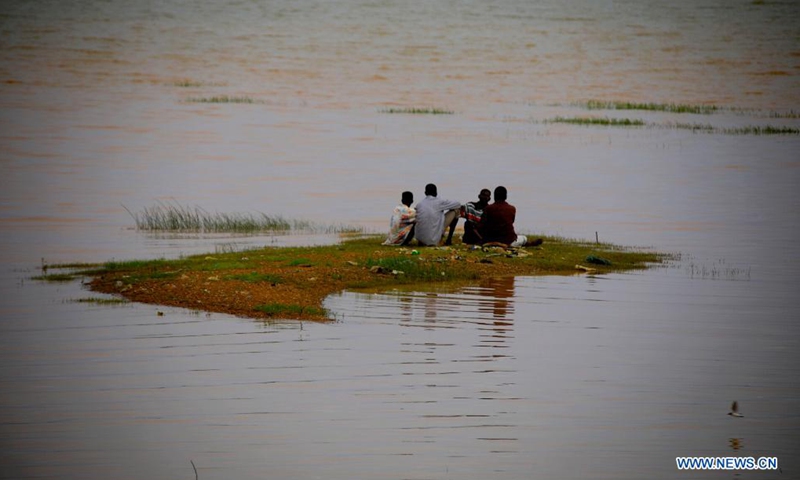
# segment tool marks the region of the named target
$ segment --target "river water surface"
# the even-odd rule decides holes
[[[664,1],[250,1],[8,1],[0,12],[0,478],[153,479],[195,478],[220,479],[800,478],[799,282],[800,136],[726,134],[721,130],[754,126],[800,126],[800,2],[700,0],[689,5]],[[615,275],[487,279],[470,287],[362,294],[345,291],[326,299],[334,324],[263,321],[137,304],[103,306],[75,301],[96,296],[80,284],[31,281],[44,263],[169,257],[212,251],[337,241],[325,235],[253,236],[153,235],[135,231],[129,213],[165,201],[222,212],[256,212],[383,231],[402,190],[413,190],[419,200],[427,182],[438,183],[441,197],[473,201],[482,187],[508,186],[520,230],[638,246],[678,254],[670,264],[647,271]],[[680,472],[675,456],[777,456],[782,471]],[[590,111],[575,104],[589,100],[721,105],[714,115],[618,110]],[[644,120],[648,126],[627,128],[547,123],[548,118],[591,115]],[[382,114],[389,107],[435,107],[454,111],[452,115]],[[191,100],[224,95],[250,98],[254,103],[204,103]],[[711,125],[716,134],[675,128],[678,123]],[[745,418],[725,415],[736,399]]]

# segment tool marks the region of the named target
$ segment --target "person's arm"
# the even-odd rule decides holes
[[[402,221],[407,224],[410,223],[414,223],[416,220],[416,212],[414,209],[408,208],[402,212],[401,217]]]
[[[484,208],[481,218],[480,222],[479,222],[475,231],[481,239],[481,243],[483,243],[483,239],[486,234],[486,229],[488,224],[489,216],[490,218],[490,213],[487,208]]]
[[[441,199],[439,205],[440,210],[444,212],[456,209],[460,209],[462,205],[459,201]]]

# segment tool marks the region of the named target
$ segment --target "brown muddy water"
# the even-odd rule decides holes
[[[800,478],[800,405],[797,240],[800,236],[800,137],[705,133],[670,127],[677,123],[708,124],[718,129],[751,126],[800,126],[800,1],[575,1],[571,2],[203,1],[130,2],[89,0],[85,2],[3,1],[0,15],[0,478],[179,479],[212,479]],[[165,200],[221,212],[258,212],[382,231],[402,190],[412,189],[419,200],[427,182],[436,182],[443,197],[472,201],[482,187],[508,186],[520,230],[643,246],[681,254],[666,267],[625,275],[490,279],[462,289],[333,295],[326,302],[338,320],[332,324],[276,323],[136,304],[100,305],[75,301],[97,296],[76,283],[43,283],[30,280],[43,260],[48,263],[167,257],[209,251],[336,241],[326,236],[151,235],[136,231],[123,206],[135,211]],[[783,472],[678,472],[675,456],[777,456]],[[592,100],[717,105],[726,109],[711,115],[637,111],[589,111],[574,103]],[[542,122],[559,115],[643,119],[650,126],[637,128],[586,127]],[[381,114],[386,107],[435,107],[454,111],[452,115]],[[190,100],[224,95],[250,99],[254,103],[203,103]],[[731,401],[738,400],[744,419],[726,416]]]

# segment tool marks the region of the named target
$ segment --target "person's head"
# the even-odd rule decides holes
[[[430,183],[426,185],[425,190],[425,195],[428,196],[437,196],[438,194],[436,185],[432,183]]]
[[[409,191],[405,191],[403,192],[402,193],[402,198],[401,200],[403,205],[409,206],[413,203],[414,199],[413,197],[413,193]]]
[[[495,188],[494,192],[495,202],[504,201],[507,199],[507,191],[506,187],[502,186],[499,186]]]
[[[491,199],[491,191],[485,188],[480,191],[478,198],[480,203],[484,204],[488,204],[488,203]]]

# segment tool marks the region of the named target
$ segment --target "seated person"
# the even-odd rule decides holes
[[[528,240],[526,236],[522,235],[517,235],[514,229],[514,224],[516,211],[515,207],[507,203],[507,189],[502,186],[498,186],[494,191],[495,200],[493,204],[489,205],[484,209],[479,228],[479,232],[482,239],[482,244],[493,243],[498,243],[512,247],[531,246],[536,246],[541,245],[543,239]]]
[[[402,192],[401,204],[394,208],[391,219],[389,231],[386,239],[382,245],[388,245],[401,246],[408,245],[414,237],[416,218],[416,210],[410,206],[413,202],[413,193],[409,191]]]
[[[415,234],[420,245],[437,246],[441,243],[445,228],[449,224],[450,230],[444,245],[450,245],[456,224],[458,220],[461,206],[460,202],[438,198],[438,192],[435,184],[428,184],[425,188],[426,197],[417,204],[417,222]]]
[[[480,234],[478,230],[478,226],[480,222],[483,211],[488,204],[491,198],[491,193],[489,189],[482,189],[479,194],[477,202],[467,202],[462,209],[462,215],[465,219],[464,228],[464,233],[461,240],[465,244],[474,245],[482,243]]]

